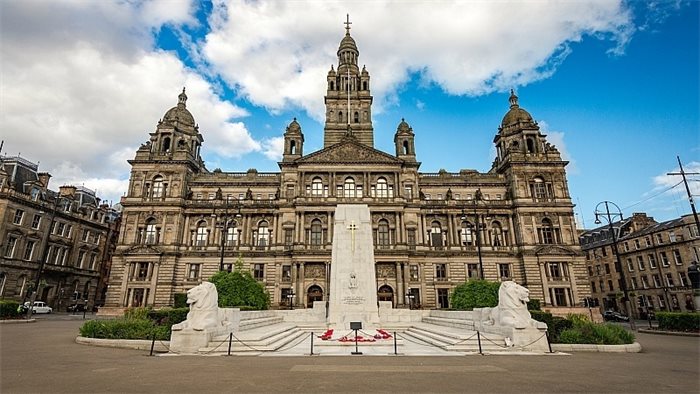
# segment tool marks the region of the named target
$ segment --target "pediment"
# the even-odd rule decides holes
[[[148,245],[136,245],[124,251],[123,254],[128,255],[162,255],[163,251],[155,247]]]
[[[353,139],[348,139],[341,142],[310,154],[295,160],[295,164],[312,163],[350,163],[373,164],[403,164],[402,160],[386,153],[368,146],[362,144]]]
[[[570,248],[564,246],[554,245],[545,245],[540,247],[535,250],[535,255],[568,255],[566,256],[576,255],[577,253],[576,251]]]

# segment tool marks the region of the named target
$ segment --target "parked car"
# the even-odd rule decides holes
[[[42,314],[44,313],[48,314],[52,312],[52,308],[45,304],[45,302],[41,301],[35,301],[32,310],[32,312],[38,314]],[[26,313],[30,306],[30,301],[26,302],[21,306],[20,305],[20,310],[22,313]]]
[[[85,304],[74,304],[69,306],[68,305],[67,310],[69,312],[81,312],[85,311]]]
[[[628,317],[616,311],[608,310],[603,313],[603,316],[604,320],[609,321],[629,321]]]

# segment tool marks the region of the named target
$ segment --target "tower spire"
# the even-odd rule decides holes
[[[346,35],[350,35],[350,26],[352,23],[349,19],[349,14],[346,14],[346,22],[343,23],[347,26],[345,28],[346,30]]]

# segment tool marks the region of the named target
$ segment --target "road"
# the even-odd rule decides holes
[[[0,325],[0,393],[32,393],[39,392],[62,393],[143,392],[155,393],[261,392],[449,392],[509,393],[572,392],[700,393],[698,374],[700,363],[700,338],[640,334],[636,335],[645,350],[641,353],[631,354],[603,353],[574,353],[568,355],[512,356],[507,355],[422,357],[394,356],[306,356],[290,357],[268,356],[259,357],[243,356],[226,357],[166,356],[148,357],[147,352],[122,349],[99,348],[76,344],[74,340],[83,319],[67,315],[56,315],[48,317],[40,316],[37,323]]]

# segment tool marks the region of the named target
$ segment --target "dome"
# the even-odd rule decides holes
[[[163,122],[173,124],[178,122],[185,125],[194,127],[195,123],[194,119],[192,115],[186,108],[187,95],[185,93],[185,87],[182,92],[178,97],[178,104],[174,107],[167,111],[163,117]]]
[[[351,37],[349,33],[347,33],[341,41],[339,47],[338,54],[340,54],[343,50],[347,50],[347,49],[351,50],[355,52],[359,52],[357,48],[355,40]]]
[[[406,123],[403,117],[397,128],[397,134],[412,134],[412,129],[408,123]]]
[[[295,117],[291,123],[290,123],[286,129],[286,134],[299,134],[301,133],[301,129],[300,125],[297,121]]]
[[[531,115],[525,110],[519,107],[518,102],[518,98],[515,94],[513,90],[511,90],[511,95],[509,99],[510,103],[510,109],[505,115],[502,121],[501,127],[503,127],[523,122],[526,123],[533,123],[533,119]]]

